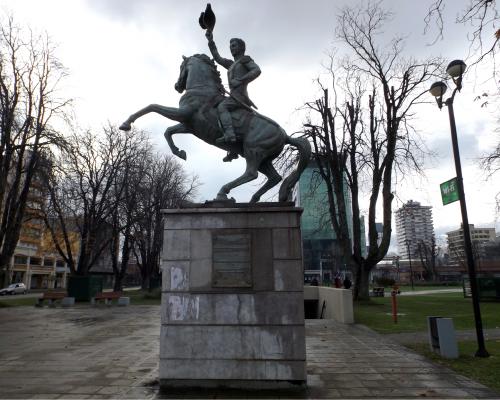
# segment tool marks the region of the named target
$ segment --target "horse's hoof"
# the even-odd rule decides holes
[[[131,129],[131,123],[127,122],[125,122],[120,125],[119,129],[125,131],[130,131]]]
[[[233,160],[238,158],[238,154],[234,152],[228,152],[228,154],[223,158],[223,162],[231,162]]]
[[[185,151],[183,150],[182,150],[177,153],[178,157],[184,160],[188,159],[187,158],[187,155]]]
[[[228,199],[228,198],[226,194],[222,193],[218,193],[216,199],[214,200],[219,201],[229,200]]]
[[[251,198],[249,203],[256,203],[261,199],[258,197],[252,196],[252,198]]]

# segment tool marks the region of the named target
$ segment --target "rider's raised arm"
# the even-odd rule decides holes
[[[216,62],[224,67],[224,68],[229,69],[229,67],[233,64],[233,60],[228,59],[221,57],[216,46],[212,36],[211,34],[212,33],[207,31],[208,46],[210,50],[212,55]]]

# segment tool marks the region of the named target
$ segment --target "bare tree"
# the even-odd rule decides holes
[[[471,55],[476,57],[475,63],[482,61],[485,57],[489,57],[493,62],[500,47],[500,29],[498,22],[500,14],[496,0],[470,0],[463,10],[456,17],[455,22],[469,28],[468,34],[470,42],[470,49]],[[446,13],[445,6],[452,2],[443,0],[433,0],[425,17],[426,31],[433,25],[437,27],[438,32],[434,41],[435,42],[439,39],[443,39],[444,35],[444,22],[446,18]]]
[[[344,8],[338,18],[337,36],[350,50],[351,54],[342,61],[340,69],[329,68],[333,78],[333,96],[324,86],[322,97],[307,105],[311,112],[311,118],[305,125],[305,134],[311,138],[314,148],[314,157],[327,188],[331,222],[344,253],[349,258],[354,277],[354,295],[355,299],[368,298],[368,279],[370,271],[386,254],[390,245],[394,178],[396,171],[420,170],[422,149],[411,125],[413,108],[421,102],[421,97],[426,94],[428,81],[439,72],[441,61],[433,58],[422,61],[402,57],[403,41],[398,37],[382,49],[377,40],[378,33],[390,19],[391,15],[380,8],[379,4],[368,4],[364,9]],[[368,252],[365,256],[362,248],[361,203],[363,192],[369,192],[368,209]],[[377,242],[379,236],[375,224],[378,207],[382,209],[383,231],[381,241]],[[352,238],[349,234],[348,215],[352,215]],[[350,192],[351,204],[346,201],[344,194],[346,189]],[[336,77],[334,71],[344,71]],[[353,207],[349,214],[348,207]]]
[[[136,149],[141,145],[141,137],[136,136],[134,132],[126,133],[109,126],[99,135],[89,130],[82,133],[74,132],[68,139],[65,149],[53,164],[51,174],[47,179],[49,194],[45,212],[45,221],[57,250],[68,265],[72,274],[85,276],[95,264],[105,249],[110,247],[113,242],[111,219],[117,208],[125,190],[125,181],[119,179],[119,175],[127,160],[134,156]],[[73,236],[77,232],[78,246],[75,246]]]
[[[487,175],[487,179],[493,179],[496,175],[497,177],[500,170],[500,128],[496,128],[497,136],[499,139],[497,145],[487,154],[482,157],[480,161],[480,165],[482,169]],[[500,190],[496,195],[496,213],[500,216]]]
[[[133,250],[141,272],[143,289],[151,289],[152,278],[158,277],[163,235],[163,218],[162,209],[174,208],[184,201],[189,201],[195,194],[197,186],[196,177],[188,178],[179,164],[170,156],[161,156],[152,154],[147,158],[145,158],[143,168],[146,173],[142,180],[138,194],[137,211],[138,215],[133,229],[134,243]]]
[[[55,56],[54,49],[47,35],[38,35],[27,29],[22,29],[15,24],[13,18],[10,17],[0,23],[0,207],[0,274],[4,272],[4,280],[8,284],[9,274],[9,263],[14,253],[18,241],[31,183],[40,163],[40,153],[47,147],[60,141],[59,135],[51,128],[50,123],[57,115],[61,115],[69,101],[58,98],[57,91],[59,82],[65,75],[65,70]]]
[[[433,236],[430,244],[429,244],[422,240],[418,242],[417,247],[417,252],[419,256],[421,263],[425,270],[424,279],[430,281],[436,281],[438,276],[436,265],[437,258],[438,254],[438,249],[436,245],[435,237]]]
[[[113,244],[111,247],[112,266],[114,275],[114,290],[119,291],[123,289],[123,280],[126,276],[133,247],[134,247],[134,225],[140,220],[139,204],[143,183],[147,176],[148,169],[147,160],[151,158],[152,148],[145,134],[137,132],[136,135],[141,135],[140,144],[135,150],[134,154],[130,156],[125,160],[124,165],[120,171],[115,182],[112,195],[116,197],[118,206],[111,215],[110,221],[113,237]]]

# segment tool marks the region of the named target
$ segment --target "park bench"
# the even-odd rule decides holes
[[[37,299],[37,303],[35,305],[39,307],[43,307],[43,302],[48,299],[49,305],[50,306],[55,306],[55,302],[58,301],[62,301],[66,296],[67,298],[67,294],[66,292],[58,291],[51,291],[47,292],[44,292],[41,297]]]
[[[384,287],[373,287],[372,292],[372,296],[375,297],[384,297],[384,293],[385,291]]]
[[[123,292],[121,291],[114,291],[112,292],[102,292],[98,293],[93,297],[91,299],[91,304],[93,305],[97,305],[100,301],[104,300],[105,305],[111,305],[113,299],[117,299],[118,300],[123,297]]]

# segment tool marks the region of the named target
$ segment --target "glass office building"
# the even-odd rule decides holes
[[[347,264],[343,256],[330,220],[328,196],[326,186],[320,175],[315,161],[311,161],[309,165],[300,177],[295,198],[298,205],[304,209],[301,219],[303,247],[305,282],[310,282],[315,279],[319,282],[325,282],[332,281],[336,275],[345,276]],[[352,237],[352,213],[350,193],[348,186],[344,184],[344,197],[348,213],[347,218],[350,237]],[[362,223],[362,238],[364,238],[364,229]],[[364,249],[366,244],[362,243]]]

